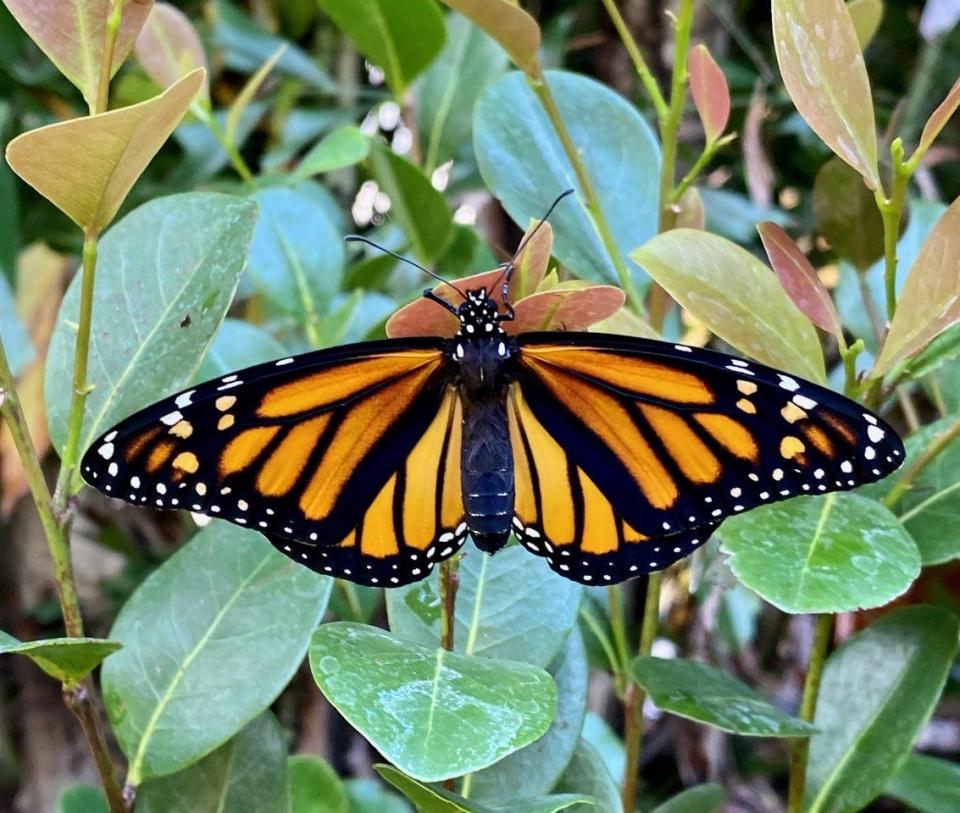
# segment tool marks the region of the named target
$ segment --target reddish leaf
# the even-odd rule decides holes
[[[532,223],[519,244],[523,247],[514,260],[515,268],[508,291],[509,301],[516,303],[526,295],[536,290],[543,280],[550,258],[552,243],[552,229],[549,223],[543,223],[538,230],[539,220]],[[385,329],[390,338],[417,336],[452,336],[456,331],[458,323],[454,316],[436,303],[421,298],[401,308],[388,319]],[[485,288],[497,304],[502,306],[502,268],[492,270],[462,278],[437,286],[433,290],[436,295],[456,305],[463,299],[455,289],[464,292],[471,289]]]
[[[508,333],[515,334],[534,331],[574,331],[585,330],[598,322],[609,318],[619,311],[625,301],[625,294],[621,289],[606,285],[591,285],[584,287],[567,283],[551,289],[530,295],[515,305],[515,320],[504,325]]]
[[[832,151],[859,172],[872,190],[880,187],[875,119],[870,86],[853,22],[842,0],[773,0],[772,8],[774,41],[779,65],[786,88],[799,113]]]
[[[5,5],[24,29],[64,75],[81,90],[88,104],[93,105],[96,95],[103,50],[106,21],[112,9],[112,0],[4,0]],[[123,10],[122,19],[114,47],[111,74],[115,73],[130,51],[140,29],[150,12],[154,0],[128,0]]]
[[[958,78],[945,98],[930,116],[923,129],[918,147],[918,151],[926,152],[960,105],[960,78]]]
[[[819,328],[839,336],[842,330],[837,312],[829,293],[813,267],[797,246],[779,226],[767,220],[759,224],[757,228],[771,264],[784,289],[798,308]]]
[[[689,54],[689,68],[690,90],[704,129],[707,141],[712,142],[723,133],[729,120],[730,108],[730,97],[728,85],[724,75],[704,44],[699,44]]]
[[[207,68],[207,60],[201,40],[189,19],[184,13],[169,3],[157,1],[135,43],[135,54],[148,76],[162,88],[167,88],[196,68]],[[209,83],[205,81],[202,91],[204,99],[209,99]]]
[[[399,309],[387,321],[385,330],[388,337],[395,338],[418,336],[452,336],[457,330],[458,320],[448,311],[436,303],[424,298],[420,298]],[[502,269],[498,268],[439,285],[433,289],[434,293],[456,306],[463,301],[456,289],[465,292],[469,289],[485,288],[499,305],[502,301],[500,281],[502,277]]]
[[[872,375],[881,377],[897,363],[923,348],[931,340],[960,319],[960,264],[957,259],[960,254],[960,199],[957,199],[943,214],[925,239],[905,281],[902,294]]]

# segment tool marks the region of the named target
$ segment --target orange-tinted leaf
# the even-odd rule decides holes
[[[794,372],[819,384],[825,380],[822,350],[815,330],[809,321],[788,298],[774,274],[751,254],[727,239],[706,232],[687,229],[676,229],[658,235],[631,253],[631,258],[639,264],[685,308],[718,336],[742,352],[772,366]]]
[[[106,22],[112,7],[112,0],[4,0],[5,5],[24,29],[64,75],[81,90],[88,103],[92,106],[96,96],[100,65],[102,58]],[[126,0],[114,48],[111,75],[117,70],[130,52],[136,38],[153,5],[153,0]]]
[[[851,17],[842,0],[773,0],[773,29],[777,58],[786,88],[800,114],[831,150],[858,171],[873,190],[879,187],[878,155],[875,122],[870,88],[862,53]]]
[[[32,441],[38,455],[43,456],[49,448],[50,443],[44,407],[44,370],[47,347],[56,321],[69,262],[68,258],[54,252],[42,244],[36,244],[24,250],[18,258],[17,285],[17,312],[27,328],[37,356],[18,376],[17,389]],[[0,426],[0,518],[7,518],[19,499],[28,491],[26,476],[12,437],[5,426]]]
[[[515,321],[504,323],[504,328],[511,334],[535,331],[575,331],[584,330],[616,314],[625,302],[625,293],[615,286],[603,285],[571,285],[567,283],[542,292],[532,294],[515,304]]]
[[[519,244],[522,248],[515,260],[515,267],[509,291],[509,295],[512,301],[516,301],[536,291],[546,274],[551,254],[553,241],[553,230],[549,223],[531,218],[530,224]]]
[[[689,70],[690,90],[708,142],[712,142],[723,133],[728,123],[730,111],[730,95],[726,78],[705,45],[699,44],[689,53]]]
[[[930,116],[923,129],[918,147],[918,151],[926,152],[960,105],[960,78],[958,78],[945,98]]]
[[[882,0],[849,0],[846,5],[856,31],[857,39],[861,49],[865,49],[873,38],[882,20],[884,11]]]
[[[840,335],[841,329],[838,315],[832,299],[816,271],[803,253],[780,226],[770,221],[759,223],[757,228],[771,264],[784,289],[798,308],[815,324],[822,329],[835,335]]]
[[[457,330],[458,320],[442,306],[425,298],[420,298],[401,308],[388,319],[385,330],[388,337],[395,338],[418,336],[452,336]],[[469,289],[486,288],[498,305],[502,300],[499,282],[502,276],[502,269],[498,268],[439,285],[433,289],[434,293],[457,307],[464,300],[454,288],[465,292]]]
[[[515,270],[509,286],[508,297],[514,303],[536,290],[543,280],[550,257],[553,233],[549,223],[543,223],[542,227],[528,240],[539,221],[532,221],[530,226],[519,244],[523,247],[515,259]],[[456,332],[458,323],[455,317],[436,303],[421,298],[401,308],[390,317],[385,326],[386,334],[392,338],[416,336],[451,336]],[[497,268],[441,284],[433,289],[434,293],[456,306],[463,300],[454,288],[464,292],[471,289],[485,288],[498,304],[502,304],[502,268]]]
[[[539,27],[535,19],[522,9],[508,0],[442,0],[450,7],[462,14],[487,33],[502,46],[517,67],[528,73],[536,64],[541,37]]]
[[[960,319],[960,199],[957,199],[940,217],[922,245],[908,273],[898,305],[872,375],[881,377],[897,363],[923,348],[931,340]]]
[[[167,88],[197,68],[208,68],[207,61],[201,40],[188,17],[173,5],[157,1],[135,43],[135,54],[148,76],[162,88]],[[202,92],[205,99],[209,99],[209,87],[205,80]]]
[[[101,229],[111,221],[130,189],[185,113],[204,80],[205,71],[199,68],[155,98],[139,104],[98,115],[70,120],[24,133],[9,143],[6,152],[7,162],[18,175],[83,228],[94,225]]]

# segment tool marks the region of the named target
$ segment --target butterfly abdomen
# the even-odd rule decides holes
[[[467,525],[477,546],[488,553],[496,552],[505,544],[510,534],[515,498],[513,459],[509,435],[505,399],[501,393],[490,392],[463,396],[463,431],[461,461],[461,478]]]

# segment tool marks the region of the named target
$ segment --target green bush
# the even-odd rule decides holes
[[[960,45],[947,4],[884,8],[879,0],[773,0],[770,19],[758,4],[650,4],[665,34],[655,43],[610,0],[545,4],[539,21],[510,0],[215,0],[177,4],[137,0],[51,4],[6,0],[0,14],[0,137],[7,145],[0,171],[0,464],[5,518],[21,496],[31,495],[50,553],[60,615],[34,607],[29,643],[0,632],[0,652],[23,654],[58,682],[83,731],[102,786],[63,788],[58,811],[349,813],[713,811],[740,795],[782,799],[791,813],[844,813],[868,808],[882,795],[928,813],[960,809],[960,774],[951,762],[913,749],[947,691],[956,703],[957,593],[960,427],[960,206],[953,115],[960,103]],[[474,552],[421,582],[387,591],[335,581],[293,564],[251,529],[122,507],[84,490],[77,463],[93,439],[130,413],[191,384],[269,359],[382,336],[391,313],[418,296],[426,280],[391,256],[341,239],[355,229],[452,279],[492,269],[566,187],[576,191],[550,218],[552,240],[524,294],[557,296],[544,327],[570,328],[605,285],[621,288],[600,330],[725,348],[838,390],[883,414],[906,435],[907,463],[892,477],[850,493],[792,499],[726,520],[709,545],[663,574],[609,588],[581,587],[514,545],[491,558]],[[81,614],[70,551],[82,519],[102,547],[120,554],[126,567],[100,587],[121,609]],[[328,744],[329,762],[303,750],[305,718]],[[59,459],[55,485],[46,479],[45,458]],[[701,39],[723,43],[719,65]],[[77,270],[59,302],[65,267]]]

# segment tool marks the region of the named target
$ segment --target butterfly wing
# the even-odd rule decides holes
[[[446,438],[453,411],[450,362],[439,339],[409,339],[355,345],[269,362],[199,385],[138,412],[104,434],[90,447],[80,465],[85,480],[109,495],[156,508],[184,508],[262,531],[283,549],[285,539],[305,545],[335,545],[345,551],[353,533],[385,523],[383,507],[391,496],[400,507],[428,498],[436,509],[436,488],[422,498],[406,487],[404,477],[438,469],[442,450],[435,438]],[[463,521],[456,506],[446,506],[443,517],[453,529]],[[376,544],[360,534],[359,556]],[[413,546],[428,549],[420,534]]]
[[[903,444],[890,426],[855,403],[827,389],[764,366],[719,353],[662,342],[590,333],[521,335],[517,364],[519,388],[529,412],[593,483],[619,516],[640,534],[652,537],[688,531],[760,505],[799,495],[847,489],[882,478],[898,467],[903,459]]]
[[[688,555],[710,537],[717,523],[709,523],[671,535],[661,531],[656,537],[639,532],[624,519],[581,466],[576,463],[533,413],[520,387],[514,385],[508,397],[508,420],[515,472],[516,496],[514,526],[517,537],[529,551],[546,558],[551,568],[563,576],[585,584],[612,584],[655,570],[659,570]]]
[[[345,578],[357,583],[374,586],[399,586],[424,578],[437,563],[450,557],[463,545],[466,535],[460,477],[462,414],[459,398],[454,388],[448,388],[435,418],[410,452],[390,476],[353,530],[335,545],[322,545],[307,539],[293,540],[267,533],[271,542],[286,555],[320,573]]]

